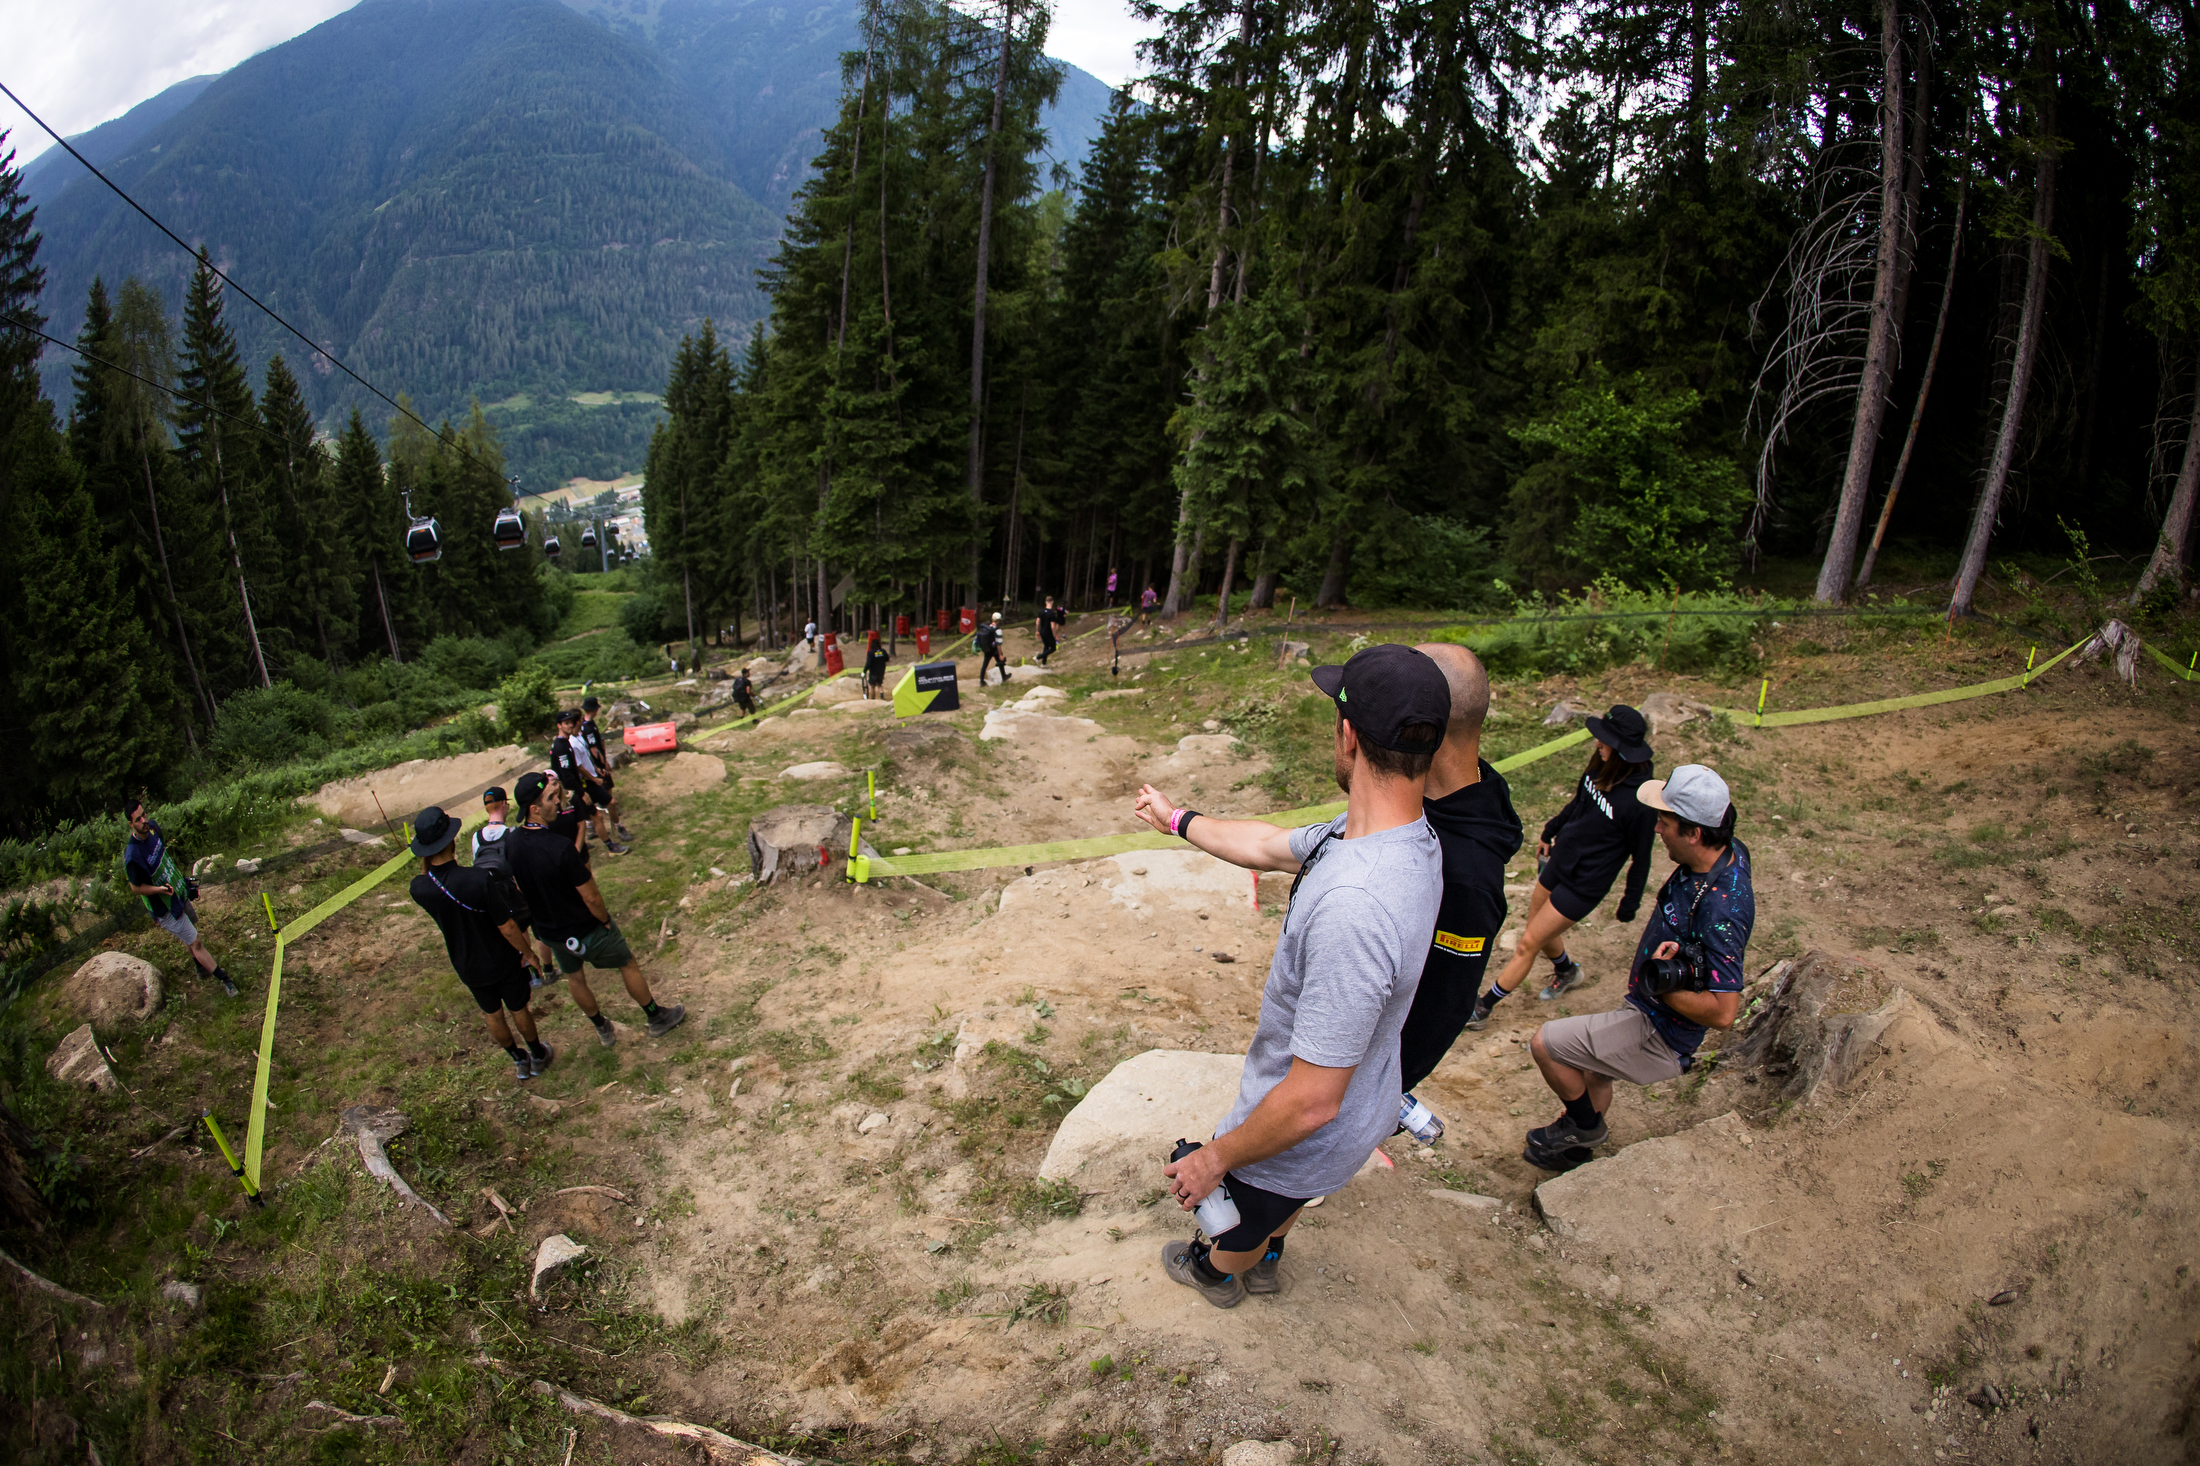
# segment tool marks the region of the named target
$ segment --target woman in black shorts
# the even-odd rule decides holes
[[[1617,704],[1602,718],[1591,716],[1585,721],[1596,747],[1571,800],[1543,829],[1538,846],[1539,877],[1531,893],[1527,923],[1507,963],[1478,1003],[1467,1027],[1481,1030],[1495,1004],[1527,979],[1539,952],[1554,963],[1554,979],[1538,996],[1549,1002],[1587,980],[1566,951],[1564,935],[1602,902],[1625,864],[1629,867],[1627,883],[1615,915],[1622,922],[1633,920],[1646,884],[1657,812],[1638,803],[1635,791],[1653,772],[1647,720],[1636,708]]]

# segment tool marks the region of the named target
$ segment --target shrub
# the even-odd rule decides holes
[[[220,767],[236,769],[271,765],[324,754],[337,743],[345,720],[338,706],[324,695],[308,692],[286,680],[265,688],[251,688],[235,693],[224,701],[209,741],[211,756]]]
[[[661,588],[649,587],[636,592],[620,609],[620,623],[630,640],[641,645],[658,645],[670,640],[686,638],[685,609],[668,599]]]
[[[517,668],[525,649],[513,646],[511,641],[446,635],[433,640],[420,655],[420,664],[457,689],[487,691]]]
[[[504,679],[497,692],[498,712],[503,733],[515,742],[546,734],[552,727],[558,708],[550,672],[536,661]]]
[[[1445,628],[1432,634],[1431,640],[1458,642],[1475,651],[1493,675],[1578,674],[1638,660],[1676,671],[1740,671],[1758,659],[1751,641],[1762,626],[1788,608],[1775,601],[1723,592],[1664,594],[1635,590],[1605,578],[1578,597],[1561,596],[1554,602],[1522,601],[1511,619],[1498,623]]]

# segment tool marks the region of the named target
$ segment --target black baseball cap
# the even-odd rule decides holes
[[[568,708],[559,711],[556,715],[556,722],[560,725],[571,722],[577,722],[581,720],[581,714],[578,709]]]
[[[516,803],[523,812],[530,809],[541,800],[549,781],[545,774],[538,772],[529,772],[521,776],[516,782],[514,790]]]
[[[1404,644],[1383,644],[1365,648],[1341,666],[1327,665],[1313,668],[1311,677],[1316,686],[1335,701],[1341,713],[1367,741],[1396,752],[1429,753],[1439,745],[1450,716],[1450,694],[1445,675],[1432,658]],[[1407,740],[1406,730],[1415,725],[1431,725],[1435,738]]]
[[[419,811],[412,823],[414,835],[409,847],[413,854],[425,858],[439,853],[451,845],[460,830],[461,821],[447,814],[439,806],[428,806]]]
[[[485,789],[483,796],[483,805],[488,806],[508,802],[507,792],[500,786],[492,785]]]

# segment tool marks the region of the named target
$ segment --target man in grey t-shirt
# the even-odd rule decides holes
[[[1422,782],[1449,719],[1447,679],[1430,657],[1407,646],[1365,648],[1344,665],[1314,668],[1313,681],[1338,704],[1333,764],[1348,807],[1335,821],[1288,830],[1257,820],[1218,820],[1176,807],[1150,786],[1141,789],[1134,811],[1150,825],[1241,867],[1297,873],[1235,1104],[1209,1143],[1164,1167],[1180,1206],[1190,1211],[1223,1186],[1240,1219],[1218,1236],[1166,1244],[1164,1270],[1218,1307],[1234,1307],[1248,1293],[1280,1292],[1277,1268],[1286,1234],[1307,1200],[1341,1189],[1398,1124],[1400,1089],[1398,1042],[1433,935],[1442,888],[1441,850],[1422,814]]]

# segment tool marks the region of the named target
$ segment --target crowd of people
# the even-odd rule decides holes
[[[1234,1307],[1249,1293],[1276,1293],[1286,1237],[1302,1211],[1346,1184],[1381,1142],[1402,1131],[1432,1141],[1444,1124],[1415,1093],[1464,1031],[1479,1028],[1545,957],[1553,970],[1539,997],[1550,1003],[1588,980],[1563,940],[1628,871],[1616,915],[1633,921],[1647,883],[1654,836],[1674,862],[1636,944],[1622,1005],[1607,1013],[1551,1019],[1538,1025],[1529,1050],[1562,1111],[1524,1136],[1523,1159],[1556,1173],[1586,1163],[1607,1139],[1615,1080],[1646,1086],[1687,1072],[1708,1032],[1737,1021],[1754,910],[1749,851],[1735,836],[1736,809],[1725,781],[1706,765],[1684,765],[1657,780],[1646,718],[1626,705],[1587,720],[1594,749],[1570,803],[1541,830],[1525,930],[1489,988],[1481,987],[1508,911],[1504,872],[1525,838],[1504,778],[1479,754],[1490,686],[1474,653],[1452,644],[1372,646],[1311,676],[1337,708],[1332,763],[1347,809],[1331,821],[1288,830],[1258,820],[1223,820],[1178,806],[1149,785],[1138,792],[1133,811],[1151,827],[1246,869],[1292,873],[1292,890],[1235,1104],[1205,1143],[1181,1145],[1163,1173],[1181,1208],[1193,1212],[1221,1191],[1232,1205],[1203,1213],[1236,1221],[1164,1245],[1163,1271],[1219,1307]]]

